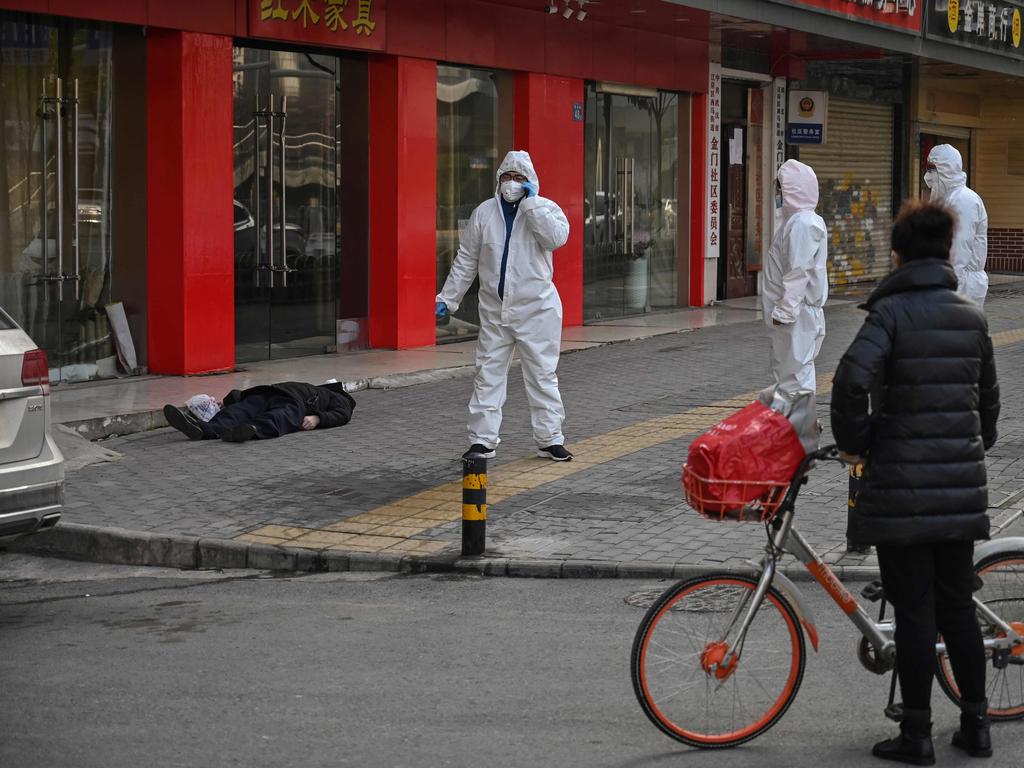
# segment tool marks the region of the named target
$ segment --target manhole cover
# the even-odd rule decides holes
[[[707,587],[696,593],[692,593],[675,603],[672,608],[672,612],[715,613],[730,612],[734,610],[738,602],[743,596],[743,592],[749,592],[747,588],[724,584]],[[632,593],[624,599],[627,604],[647,610],[667,590],[661,589],[652,589]]]

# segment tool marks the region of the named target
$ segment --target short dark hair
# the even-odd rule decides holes
[[[928,258],[949,260],[955,226],[955,216],[946,208],[939,205],[917,201],[907,201],[902,206],[892,228],[891,247],[900,257],[903,262]]]

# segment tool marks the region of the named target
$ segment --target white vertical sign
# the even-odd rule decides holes
[[[718,260],[720,251],[721,191],[720,171],[722,166],[721,155],[721,64],[711,62],[709,66],[709,80],[707,113],[708,119],[706,166],[706,198],[707,204],[705,258]]]
[[[779,169],[786,159],[787,101],[787,80],[783,77],[776,77],[772,84],[772,99],[773,103],[772,120],[773,150],[771,154],[771,172],[770,176],[772,208],[770,209],[776,213],[772,217],[772,233],[773,237],[782,213],[775,210],[775,181]]]

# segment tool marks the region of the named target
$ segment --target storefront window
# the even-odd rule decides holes
[[[112,33],[109,27],[65,21],[52,24],[13,15],[0,16],[0,142],[0,212],[7,226],[0,225],[0,304],[48,354],[53,382],[115,376],[114,342],[105,307],[111,302]]]
[[[498,94],[511,89],[510,75],[485,70],[439,65],[437,88],[437,288],[441,290],[458,249],[460,236],[473,210],[481,203],[495,194],[495,171],[503,156],[511,147],[511,120],[500,120],[501,106],[511,109],[511,98],[500,99]],[[478,287],[475,281],[456,312],[437,326],[438,342],[476,336],[479,322],[477,302]]]
[[[679,96],[664,91],[648,97],[597,91],[596,85],[588,85],[586,107],[584,231],[584,320],[591,321],[624,316],[677,306],[680,300],[677,249],[679,214],[678,176],[678,134]]]

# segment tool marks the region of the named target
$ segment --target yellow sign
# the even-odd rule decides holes
[[[1012,28],[1012,43],[1015,48],[1020,48],[1022,40],[1022,18],[1020,10],[1015,10],[1013,15]]]
[[[950,31],[954,33],[957,32],[959,25],[959,0],[948,0],[947,18]]]

